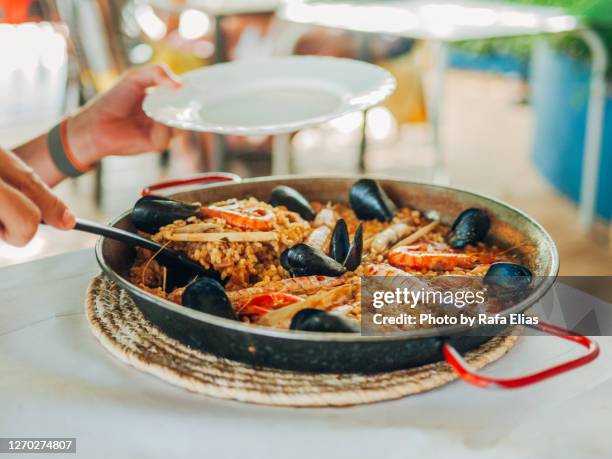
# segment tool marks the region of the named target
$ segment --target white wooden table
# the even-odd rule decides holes
[[[606,93],[605,73],[608,64],[605,46],[600,37],[577,18],[558,8],[513,4],[491,0],[460,0],[442,1],[420,0],[346,0],[340,1],[326,0],[288,0],[277,12],[277,18],[286,24],[314,25],[368,33],[380,33],[430,41],[438,48],[438,65],[431,91],[429,114],[435,152],[434,178],[444,177],[444,157],[440,134],[440,114],[443,98],[443,81],[447,60],[447,44],[460,41],[576,31],[583,37],[591,52],[591,77],[585,138],[579,212],[581,225],[584,230],[590,229],[594,221]],[[284,27],[282,23],[278,27],[278,54],[291,52],[296,41],[304,31],[298,27]]]
[[[595,362],[565,375],[525,389],[512,391],[480,390],[459,381],[432,392],[396,401],[341,409],[298,409],[265,407],[211,399],[178,389],[116,360],[103,349],[89,331],[84,314],[85,290],[90,278],[99,272],[91,248],[0,270],[0,437],[52,436],[77,438],[77,458],[172,458],[177,457],[308,458],[328,457],[345,458],[474,458],[603,458],[612,456],[609,428],[612,423],[612,339],[596,337],[603,350]],[[488,374],[516,375],[577,353],[580,349],[553,337],[524,337],[510,354],[489,367]]]

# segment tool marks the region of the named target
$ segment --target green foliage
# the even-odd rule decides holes
[[[551,6],[564,8],[570,14],[577,16],[585,23],[590,25],[603,38],[608,50],[609,60],[612,63],[612,0],[511,0],[512,3],[516,3],[543,6]],[[472,53],[484,55],[497,54],[511,54],[527,60],[529,57],[533,42],[537,37],[517,37],[515,38],[504,38],[466,42],[456,45],[461,49]],[[587,46],[576,34],[569,33],[565,34],[558,34],[546,37],[554,46],[571,56],[581,60],[588,60],[589,54]],[[608,68],[608,76],[612,82],[612,64]]]

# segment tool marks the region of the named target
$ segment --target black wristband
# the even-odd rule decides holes
[[[52,128],[47,135],[47,142],[48,148],[52,161],[62,174],[68,177],[77,177],[85,173],[74,166],[65,149],[62,137],[62,133],[61,131],[63,121]]]

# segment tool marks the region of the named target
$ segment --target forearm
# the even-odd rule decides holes
[[[47,132],[18,147],[14,151],[18,156],[34,170],[34,172],[42,178],[47,185],[53,186],[62,181],[65,177],[52,160],[49,150],[47,140]],[[80,164],[91,166],[95,164],[99,159],[96,155],[88,133],[88,122],[82,113],[68,119],[67,128],[67,141],[73,154]]]

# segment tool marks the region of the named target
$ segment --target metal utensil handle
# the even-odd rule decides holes
[[[131,246],[136,246],[150,250],[157,254],[157,259],[163,264],[171,263],[175,266],[180,265],[185,269],[189,269],[196,274],[207,275],[207,271],[199,264],[181,253],[167,247],[165,247],[153,241],[122,229],[108,226],[79,218],[77,218],[74,230],[81,231],[113,239],[127,244]]]
[[[458,351],[448,342],[444,343],[442,350],[447,363],[451,366],[460,378],[469,383],[482,388],[493,386],[508,389],[512,389],[527,386],[545,380],[586,364],[594,360],[599,354],[600,350],[598,344],[585,336],[574,334],[568,330],[546,323],[541,322],[530,327],[548,334],[562,338],[576,343],[588,349],[587,354],[529,375],[512,378],[496,378],[484,376],[469,367]]]
[[[126,243],[130,245],[134,245],[154,251],[162,250],[162,246],[155,242],[130,232],[121,229],[100,224],[95,222],[77,218],[74,230],[77,230],[106,237]]]
[[[146,187],[140,192],[143,197],[151,194],[156,191],[169,188],[188,185],[210,183],[230,181],[240,182],[242,180],[240,176],[232,173],[218,172],[208,172],[181,179],[173,179],[156,183]]]

